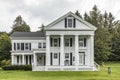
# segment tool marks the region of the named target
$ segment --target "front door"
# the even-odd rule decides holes
[[[84,65],[85,63],[85,52],[79,52],[79,65]]]
[[[38,53],[37,56],[37,65],[40,66],[44,66],[45,64],[45,54],[43,53]]]

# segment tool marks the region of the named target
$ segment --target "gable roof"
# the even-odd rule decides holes
[[[9,36],[11,37],[45,37],[45,32],[43,32],[39,31],[41,32],[14,32],[14,33]]]
[[[82,23],[89,27],[90,27],[91,30],[96,30],[97,28],[91,24],[86,21],[85,21],[70,11],[71,12],[69,12],[56,20],[49,24],[45,27],[45,30],[47,30],[54,25],[63,20],[70,15],[77,19],[78,20]]]

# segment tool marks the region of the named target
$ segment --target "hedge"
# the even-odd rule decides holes
[[[6,65],[1,67],[3,68],[1,69],[6,70],[20,70],[31,71],[32,70],[32,66],[30,65]]]

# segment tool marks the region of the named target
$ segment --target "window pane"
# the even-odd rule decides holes
[[[46,48],[46,43],[43,43],[43,48]]]
[[[24,50],[24,43],[21,43],[21,50]]]
[[[82,47],[84,46],[84,43],[83,39],[79,39],[79,46]]]
[[[25,43],[25,49],[28,50],[28,43]]]
[[[57,47],[58,46],[58,42],[57,39],[54,39],[54,47]]]
[[[40,43],[38,43],[38,48],[42,48],[42,44]]]
[[[65,46],[67,46],[68,47],[70,43],[69,40],[70,39],[65,39]]]
[[[20,50],[20,43],[17,43],[17,50]]]
[[[54,59],[57,59],[58,57],[57,53],[54,53]]]
[[[72,19],[68,19],[68,27],[72,27]]]
[[[69,58],[69,53],[65,53],[65,58]]]

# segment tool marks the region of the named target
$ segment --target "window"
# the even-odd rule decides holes
[[[21,43],[21,50],[24,50],[24,43]]]
[[[79,41],[79,47],[86,47],[86,38],[80,38]]]
[[[65,58],[69,58],[69,53],[65,53]]]
[[[68,27],[73,27],[73,19],[68,19]]]
[[[54,47],[57,47],[58,45],[58,44],[57,41],[58,43],[57,39],[54,39]]]
[[[46,48],[46,43],[43,43],[43,48]]]
[[[65,41],[65,46],[68,47],[72,47],[72,38],[66,38]]]
[[[76,19],[73,17],[68,17],[66,18],[65,19],[65,28],[75,28],[76,26]]]
[[[58,58],[58,54],[56,53],[54,53],[54,59],[57,59]]]
[[[20,43],[17,43],[17,50],[20,50]]]
[[[28,50],[29,48],[29,47],[28,43],[25,43],[25,49]]]
[[[38,48],[42,48],[42,44],[40,43],[38,43]]]

